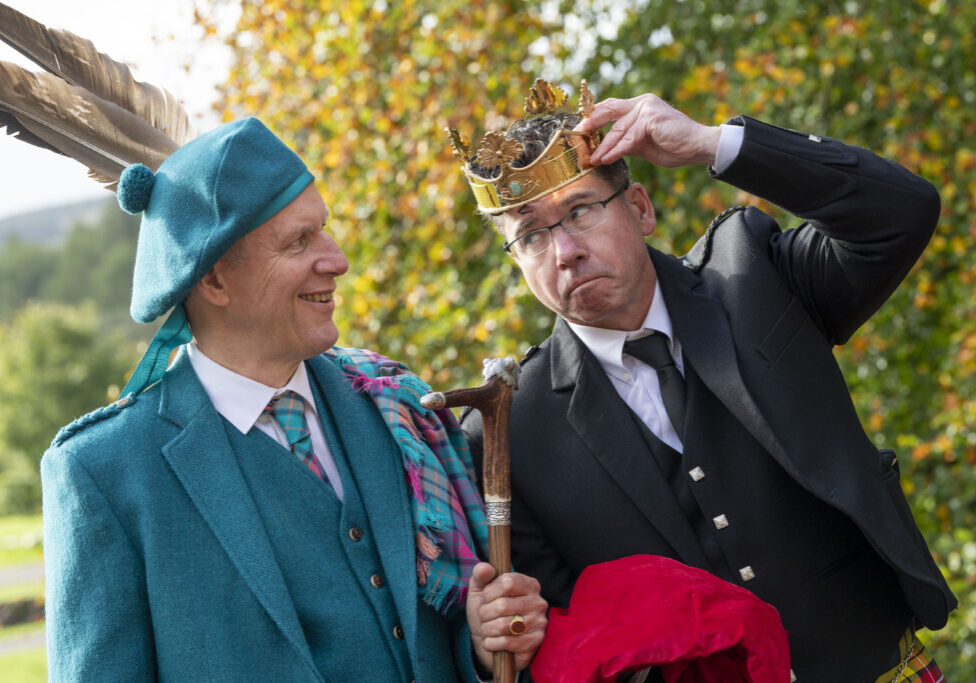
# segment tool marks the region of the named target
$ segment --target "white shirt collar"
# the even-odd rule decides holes
[[[675,352],[676,341],[673,334],[672,323],[660,288],[655,281],[655,288],[650,307],[640,328],[631,331],[600,328],[567,322],[570,327],[590,350],[604,369],[610,374],[626,374],[627,372],[623,364],[623,345],[627,340],[643,336],[648,332],[657,332],[665,335],[668,339],[672,352]]]
[[[248,433],[260,417],[266,405],[275,397],[287,391],[293,391],[302,397],[312,412],[316,414],[316,407],[309,381],[305,363],[301,363],[295,373],[284,387],[278,388],[270,387],[229,370],[208,357],[192,342],[186,346],[190,362],[203,387],[217,411],[242,433]]]

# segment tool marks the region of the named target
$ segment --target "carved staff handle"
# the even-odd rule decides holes
[[[489,530],[490,562],[498,575],[511,570],[510,536],[509,532],[511,501],[509,454],[509,421],[512,392],[517,389],[520,368],[513,358],[485,359],[483,373],[485,381],[482,386],[428,394],[421,399],[421,405],[430,409],[470,406],[480,411],[482,417],[483,439],[483,484]],[[493,657],[493,677],[497,683],[512,683],[514,679],[514,658],[511,652],[494,652]]]

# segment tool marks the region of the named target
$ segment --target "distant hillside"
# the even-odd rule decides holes
[[[24,242],[49,245],[59,243],[73,225],[79,222],[91,223],[97,221],[101,216],[106,204],[115,202],[106,192],[106,198],[80,201],[15,215],[0,220],[0,247],[11,237],[15,236]]]

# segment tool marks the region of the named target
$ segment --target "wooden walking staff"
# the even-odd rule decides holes
[[[435,410],[447,407],[471,406],[481,412],[483,427],[483,478],[489,536],[490,563],[498,575],[511,570],[510,536],[509,532],[511,499],[509,457],[509,420],[512,392],[517,389],[520,368],[513,358],[484,359],[483,375],[485,382],[479,387],[432,393],[421,398],[421,406]],[[493,678],[498,683],[512,683],[515,674],[513,653],[496,651],[493,655]]]

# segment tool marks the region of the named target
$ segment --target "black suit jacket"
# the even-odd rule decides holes
[[[744,456],[731,491],[744,517],[775,498],[774,491],[750,488],[749,481],[768,481],[761,467],[777,469],[821,506],[824,517],[838,511],[861,530],[866,544],[892,569],[903,598],[921,625],[940,628],[956,603],[916,528],[889,455],[879,453],[862,429],[831,347],[846,340],[890,295],[923,250],[937,222],[940,201],[932,186],[902,168],[862,149],[741,118],[734,121],[745,127],[743,145],[735,162],[718,178],[769,200],[808,220],[797,229],[783,233],[771,218],[754,208],[735,213],[712,230],[682,260],[649,250],[683,352],[704,385],[760,447],[767,464]],[[511,416],[512,534],[514,567],[539,579],[545,596],[555,605],[566,606],[575,579],[586,565],[638,553],[663,554],[696,566],[708,566],[698,541],[674,502],[674,494],[649,456],[638,426],[593,356],[560,318],[551,337],[526,357]],[[800,518],[770,514],[736,530],[739,545],[761,555],[763,538],[793,533],[829,554],[829,539],[817,539],[818,518],[807,509]],[[480,416],[470,411],[461,419],[476,458],[480,461]],[[845,615],[816,613],[818,601],[796,595],[817,625],[831,624]],[[791,602],[790,576],[764,576],[782,602]],[[843,557],[826,557],[810,571],[824,577],[847,560]],[[709,445],[709,425],[691,424],[686,439]],[[740,454],[729,451],[724,462],[736,462]]]

